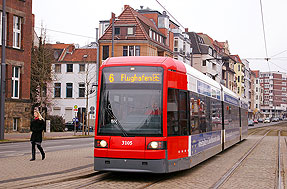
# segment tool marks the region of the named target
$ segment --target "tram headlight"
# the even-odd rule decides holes
[[[95,148],[107,148],[108,146],[108,144],[106,140],[95,140]]]
[[[149,143],[147,147],[147,149],[154,150],[162,150],[166,149],[166,142],[164,141],[153,141]]]

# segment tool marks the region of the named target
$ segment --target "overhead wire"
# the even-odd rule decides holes
[[[267,45],[266,38],[264,21],[263,12],[262,0],[260,0],[261,15],[262,22],[263,32],[264,39],[265,49],[266,56],[265,60],[266,60],[268,64],[269,72],[271,72],[270,67],[269,61],[270,59],[268,56]]]
[[[161,4],[158,0],[154,0],[169,14],[169,16],[171,16],[184,30],[185,28],[172,14]]]
[[[285,52],[287,52],[287,50],[285,50],[272,56],[270,57],[274,57],[279,55]]]
[[[45,29],[45,30],[59,33],[70,35],[81,37],[93,39],[95,39],[95,37],[92,37],[83,35],[75,34],[67,32],[55,30],[50,29],[46,28]],[[42,27],[36,27],[34,28],[41,29],[42,29]]]
[[[270,63],[271,63],[281,69],[287,72],[287,69],[285,69],[279,66],[273,62],[270,61]]]

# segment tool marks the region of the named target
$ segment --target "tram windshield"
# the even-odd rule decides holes
[[[102,74],[102,83],[100,97],[99,119],[98,126],[98,135],[131,136],[162,136],[162,84],[163,72],[162,68],[156,67],[108,67],[103,69]]]

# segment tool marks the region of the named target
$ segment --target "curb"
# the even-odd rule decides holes
[[[67,136],[61,137],[47,137],[49,138],[44,137],[43,140],[43,141],[50,140],[54,140],[69,139],[85,138],[91,138],[95,136],[89,135],[77,135],[75,136],[69,136],[65,137]],[[30,138],[28,139],[4,139],[4,141],[0,141],[0,144],[12,143],[25,142],[30,142]]]

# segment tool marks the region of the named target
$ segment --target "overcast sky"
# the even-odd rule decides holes
[[[95,28],[99,27],[99,20],[109,20],[112,11],[118,16],[123,10],[124,5],[130,5],[133,9],[138,9],[142,6],[161,12],[164,10],[158,3],[159,1],[175,18],[182,25],[190,31],[206,33],[215,40],[220,41],[224,41],[228,40],[230,48],[231,54],[237,54],[242,58],[249,58],[250,65],[251,69],[258,69],[262,71],[269,71],[269,66],[271,71],[278,71],[287,72],[287,0],[262,0],[268,57],[271,57],[269,64],[263,60],[266,56],[260,5],[260,0],[157,0],[118,0],[53,0],[33,0],[33,12],[35,15],[35,22],[36,32],[39,33],[42,24],[47,30],[47,35],[49,42],[54,43],[58,41],[65,43],[74,43],[83,46],[95,40],[96,32]],[[261,58],[257,60],[253,58]],[[71,35],[67,33],[76,34]]]

